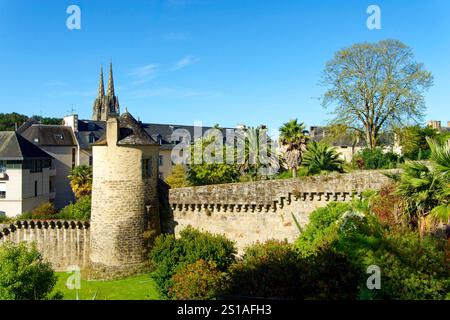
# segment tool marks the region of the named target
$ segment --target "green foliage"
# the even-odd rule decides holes
[[[177,188],[188,187],[189,183],[186,176],[187,176],[186,170],[184,166],[180,164],[173,166],[171,175],[168,176],[165,180],[166,183],[172,188]]]
[[[49,263],[45,262],[42,256],[34,245],[29,245],[23,242],[18,245],[8,242],[0,246],[0,300],[37,300],[58,299],[62,298],[60,293],[50,294],[55,286],[57,279]]]
[[[92,185],[93,175],[91,167],[84,165],[80,165],[82,166],[77,166],[73,169],[71,171],[68,177],[70,180],[70,184],[76,198],[78,199],[85,196],[91,196],[92,190]]]
[[[91,215],[91,196],[84,196],[80,198],[75,202],[68,205],[62,209],[57,218],[63,219],[72,220],[89,220]]]
[[[319,142],[311,141],[308,145],[303,157],[303,165],[307,168],[310,175],[319,174],[323,172],[330,172],[334,171],[343,172],[343,167],[344,161],[340,158],[340,154],[336,150],[335,148],[331,147],[324,143]]]
[[[211,164],[203,163],[205,164],[190,165],[187,174],[187,179],[189,183],[194,186],[220,184],[238,182],[240,174],[235,165],[223,164]]]
[[[31,117],[36,120],[40,123],[46,125],[61,125],[63,121],[63,119],[61,118],[48,117],[44,117],[36,115],[35,115]]]
[[[13,112],[15,113],[0,113],[0,131],[14,131],[16,126],[18,127],[28,120],[28,116],[20,114]]]
[[[411,160],[421,160],[428,159],[430,155],[431,151],[429,146],[426,140],[426,137],[435,139],[438,133],[437,130],[427,126],[423,128],[417,125],[403,128],[399,130],[400,144],[402,148],[402,151],[405,157]]]
[[[416,161],[408,161],[403,167],[403,171],[399,179],[397,190],[397,194],[401,195],[405,200],[407,213],[414,218],[422,218],[429,215],[430,217],[444,222],[449,222],[450,216],[450,140],[442,144],[434,140],[427,139],[431,151],[430,162]]]
[[[170,289],[170,295],[174,297],[177,300],[209,300],[214,299],[223,294],[227,280],[227,274],[219,270],[214,261],[206,261],[201,259],[194,263],[186,265],[182,267],[173,275],[172,280],[173,285]]]
[[[297,170],[302,160],[302,154],[306,149],[307,137],[305,134],[305,127],[303,123],[298,123],[297,118],[284,124],[280,129],[280,136],[279,140],[281,144],[284,148],[284,163],[286,164],[287,168],[291,170],[293,177],[297,177]]]
[[[41,204],[36,208],[31,211],[24,212],[18,216],[17,215],[16,219],[21,220],[42,219],[56,219],[58,218],[57,213],[57,211],[52,203],[43,203]]]
[[[305,258],[299,256],[289,244],[273,240],[270,240],[263,244],[256,244],[247,248],[243,257],[230,268],[231,282],[229,294],[233,296],[260,298],[295,299],[348,299],[355,298],[357,293],[357,286],[359,278],[355,277],[355,271],[350,262],[341,255],[331,251],[322,251],[313,256]]]
[[[437,299],[445,299],[450,291],[450,262],[446,261],[445,252],[445,240],[435,238],[431,236],[426,236],[421,239],[419,235],[415,232],[405,230],[401,232],[391,232],[386,235],[385,240],[385,248],[373,252],[373,257],[369,257],[368,263],[378,265],[382,271],[382,287],[377,298],[385,299],[420,300]]]
[[[293,178],[293,176],[292,171],[287,171],[287,170],[280,173],[276,176],[276,179],[289,179]],[[308,176],[309,172],[308,173],[308,168],[301,166],[296,172],[296,176],[297,178],[304,177]]]
[[[402,161],[402,158],[391,152],[387,152],[385,153],[379,148],[372,149],[366,148],[357,153],[353,159],[354,164],[361,169],[391,169],[397,167],[398,163]]]
[[[210,136],[195,141],[190,151],[190,166],[189,164],[186,178],[190,185],[196,186],[203,185],[220,184],[227,183],[238,182],[240,174],[237,166],[232,164],[226,164],[224,160],[226,157],[226,147],[221,145],[222,141],[218,141],[218,137],[211,134]]]
[[[150,260],[155,269],[151,276],[158,285],[163,296],[170,296],[169,289],[173,285],[172,276],[181,268],[185,266],[196,262],[201,259],[215,263],[218,270],[224,273],[235,259],[236,249],[233,242],[220,235],[215,235],[205,232],[201,232],[189,227],[180,232],[180,238],[176,239],[173,235],[161,235],[156,238],[155,243],[150,253]]]
[[[381,133],[386,130],[403,124],[405,119],[422,119],[425,108],[424,92],[432,86],[433,80],[432,74],[426,70],[422,63],[415,61],[414,55],[410,47],[397,40],[384,40],[376,43],[358,43],[338,51],[331,60],[327,62],[323,75],[322,84],[327,86],[328,90],[324,93],[323,106],[334,106],[333,112],[335,116],[333,123],[346,125],[363,133],[368,148],[372,149],[376,147]]]
[[[53,204],[54,203],[43,203],[36,208],[32,210],[32,218],[35,219],[43,219],[52,218],[57,212]]]
[[[331,204],[327,207],[317,210],[311,214],[312,219],[297,241],[296,246],[301,256],[311,257],[327,250],[338,252],[347,258],[357,270],[357,274],[360,278],[359,293],[359,298],[403,299],[444,299],[450,288],[450,267],[445,259],[444,240],[424,235],[422,240],[418,233],[404,228],[394,228],[382,225],[376,216],[370,214],[354,211],[356,204],[346,205]],[[380,291],[369,291],[365,285],[367,266],[375,265],[381,268],[382,274]],[[366,205],[359,205],[359,207],[366,207]]]

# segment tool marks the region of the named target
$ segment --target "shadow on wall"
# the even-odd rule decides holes
[[[160,224],[162,233],[175,234],[175,229],[178,223],[175,221],[173,211],[170,205],[169,200],[169,194],[170,186],[161,179],[158,179],[158,191],[160,215]]]

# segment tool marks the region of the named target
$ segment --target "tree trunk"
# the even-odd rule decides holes
[[[292,174],[293,178],[297,178],[297,169],[296,168],[292,168]]]

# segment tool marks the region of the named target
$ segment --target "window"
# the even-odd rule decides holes
[[[54,188],[53,184],[53,180],[50,179],[49,182],[49,192],[52,193],[55,191]]]
[[[91,156],[89,156],[89,166],[92,166],[93,164],[93,157]]]
[[[95,142],[95,136],[92,132],[89,136],[89,143],[91,144]]]
[[[161,154],[159,157],[159,166],[162,166],[163,164],[163,157]]]
[[[72,148],[72,169],[76,168],[75,167],[76,153],[76,149],[74,148]]]
[[[0,199],[5,199],[6,197],[6,183],[0,183]]]
[[[33,173],[42,172],[43,164],[43,160],[32,160],[31,163],[30,172]]]
[[[159,179],[163,179],[164,177],[162,172],[161,173],[160,171],[158,175]]]
[[[37,197],[38,195],[38,183],[36,180],[34,183],[34,196]]]
[[[0,161],[0,173],[2,173],[6,171],[6,161]]]
[[[142,172],[143,178],[148,178],[152,177],[152,163],[151,159],[143,159],[142,166]]]
[[[64,138],[63,134],[56,134],[54,135],[56,140],[60,141],[64,140]]]

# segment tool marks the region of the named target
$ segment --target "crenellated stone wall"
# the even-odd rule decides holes
[[[294,215],[301,226],[307,225],[309,218],[309,214],[317,208],[326,206],[331,201],[349,201],[356,197],[360,197],[363,191],[369,189],[378,189],[390,180],[380,171],[358,171],[346,174],[334,174],[297,179],[275,180],[183,188],[169,190],[168,195],[166,210],[162,210],[162,228],[164,232],[174,232],[177,236],[180,231],[189,225],[202,230],[223,234],[235,241],[240,252],[246,246],[257,241],[272,239],[293,241],[300,235],[292,215]]]
[[[55,220],[43,221],[32,221],[17,221],[12,224],[6,225],[0,225],[0,244],[9,241],[16,243],[24,241],[29,242],[35,242],[39,251],[43,254],[44,258],[52,264],[53,268],[57,271],[66,271],[71,266],[77,266],[84,270],[89,264],[90,238],[89,222]]]

